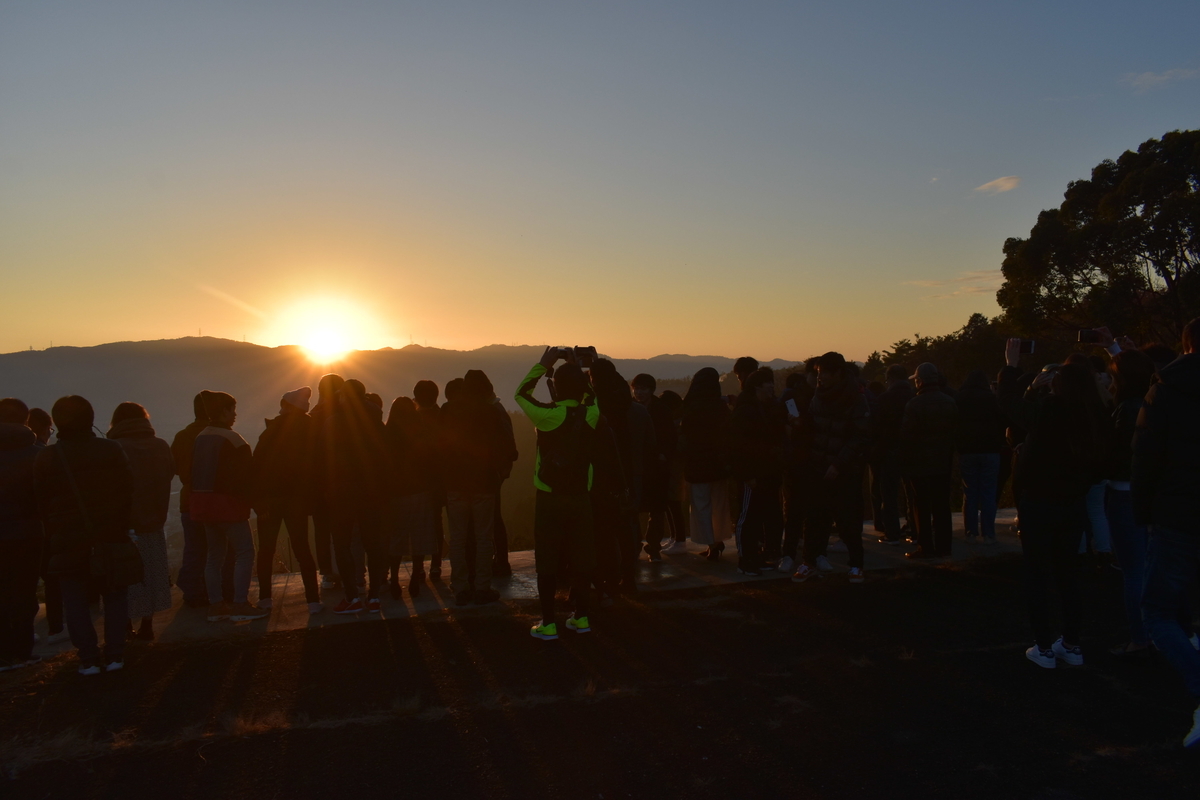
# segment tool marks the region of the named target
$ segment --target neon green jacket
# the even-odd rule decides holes
[[[520,384],[515,395],[516,402],[533,424],[538,431],[553,431],[563,424],[567,415],[567,409],[582,405],[576,400],[560,400],[549,404],[536,400],[532,394],[539,380],[547,373],[547,369],[539,363],[534,366]],[[586,395],[582,404],[586,407],[585,419],[592,429],[596,429],[600,416],[600,411],[591,395]],[[536,457],[534,479],[535,488],[550,493],[552,489],[540,479],[541,453],[539,448]],[[591,489],[593,477],[593,465],[589,465],[587,486]]]

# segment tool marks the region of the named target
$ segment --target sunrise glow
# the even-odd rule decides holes
[[[281,344],[298,344],[313,363],[322,365],[335,363],[354,350],[373,349],[387,345],[382,329],[374,315],[361,304],[346,298],[324,296],[309,298],[299,301],[278,314],[271,327],[269,338]]]

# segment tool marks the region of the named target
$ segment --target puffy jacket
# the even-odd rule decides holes
[[[290,498],[306,502],[311,498],[314,486],[314,456],[316,428],[314,421],[306,412],[293,408],[265,421],[265,430],[261,433],[253,451],[254,497],[256,501],[280,498]]]
[[[1156,525],[1200,536],[1200,353],[1181,356],[1159,372],[1160,381],[1149,390],[1139,417],[1133,443],[1131,485],[1135,516],[1139,524]]]
[[[150,533],[163,530],[168,513],[172,481],[175,473],[175,467],[170,447],[165,441],[155,436],[155,432],[149,420],[143,419],[131,419],[119,423],[108,432],[107,437],[118,442],[126,455],[133,478],[130,527],[137,533]]]
[[[0,540],[23,540],[37,538],[42,533],[34,491],[34,462],[41,448],[32,430],[23,424],[3,423],[0,427]]]
[[[59,433],[55,444],[42,448],[35,459],[34,476],[37,504],[44,523],[49,573],[63,575],[75,575],[87,569],[89,548],[95,543],[127,541],[130,526],[133,485],[132,473],[121,445],[114,441],[98,438],[90,431],[76,433]],[[74,490],[67,472],[68,466],[74,482]]]
[[[834,386],[818,387],[809,406],[812,464],[817,470],[823,472],[831,465],[841,470],[862,463],[870,442],[870,423],[868,403],[856,381],[847,379]]]
[[[191,518],[198,522],[224,523],[245,521],[249,518],[253,493],[252,452],[250,446],[239,434],[228,428],[209,425],[195,438],[192,468],[192,489],[189,503]]]
[[[901,428],[901,464],[904,474],[909,477],[925,477],[949,474],[952,464],[956,437],[958,430],[958,408],[954,399],[937,387],[925,386],[907,404]]]

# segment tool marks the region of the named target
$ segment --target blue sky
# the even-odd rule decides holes
[[[798,358],[835,347],[856,358],[915,332],[935,334],[958,328],[972,311],[996,314],[994,291],[1004,238],[1026,235],[1041,209],[1058,205],[1067,183],[1148,138],[1200,125],[1200,3],[452,3],[9,3],[0,4],[0,257],[9,287],[36,299],[0,321],[0,351],[204,333],[276,344],[300,341],[316,325],[341,327],[356,347],[427,343],[461,349],[493,343],[592,342],[621,357],[682,351]]]

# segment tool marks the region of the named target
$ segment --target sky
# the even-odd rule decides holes
[[[619,358],[678,353],[800,358],[834,348],[857,359],[907,336],[955,331],[974,311],[994,315],[1004,239],[1028,234],[1040,210],[1057,206],[1068,183],[1151,137],[1200,126],[1200,2],[653,2],[218,2],[0,2],[0,264],[5,284],[0,351],[197,335],[333,349],[424,344],[461,350],[493,344],[592,344]]]

